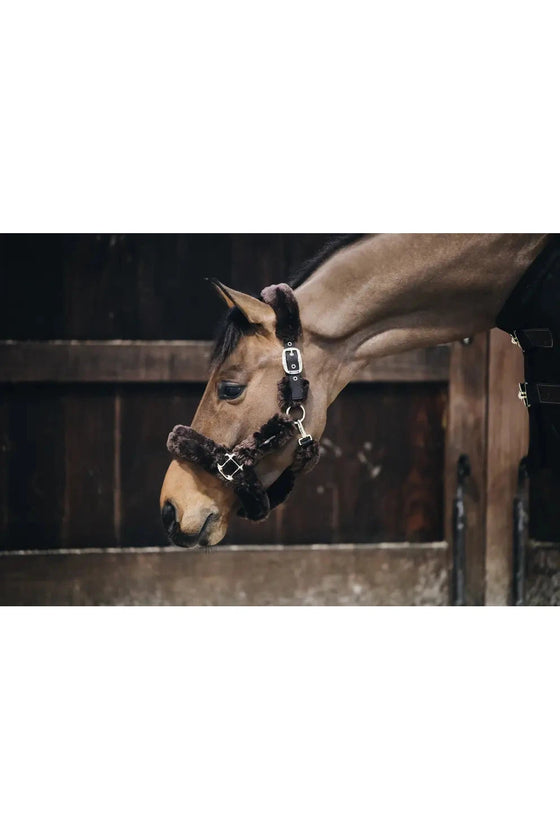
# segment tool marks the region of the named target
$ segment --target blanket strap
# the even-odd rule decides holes
[[[519,391],[518,396],[524,403],[527,408],[534,404],[553,405],[560,405],[560,385],[558,384],[524,382],[519,384]]]
[[[525,352],[535,349],[552,349],[554,345],[553,335],[550,329],[546,328],[532,328],[530,329],[524,329],[514,330],[511,334],[512,343],[518,346]]]

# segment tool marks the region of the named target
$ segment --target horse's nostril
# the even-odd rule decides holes
[[[161,513],[163,523],[165,528],[169,531],[175,524],[177,520],[176,510],[174,506],[170,501],[166,501],[163,506]]]

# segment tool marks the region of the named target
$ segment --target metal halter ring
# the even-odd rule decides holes
[[[302,416],[298,419],[293,419],[294,424],[295,423],[302,422],[305,420],[306,413],[305,408],[303,405],[297,405],[295,406],[289,406],[286,410],[286,414],[289,418],[290,417],[290,413],[293,408],[300,409],[301,409],[302,413]]]
[[[302,412],[301,418],[291,421],[297,426],[300,436],[298,439],[298,446],[309,446],[313,441],[312,436],[307,433],[302,425],[306,415],[305,409],[303,405],[299,405],[294,408],[300,408]],[[289,418],[291,409],[295,406],[289,406],[286,410],[286,414]]]

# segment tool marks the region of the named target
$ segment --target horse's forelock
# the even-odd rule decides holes
[[[253,335],[258,331],[258,327],[249,322],[238,307],[234,307],[229,309],[219,326],[215,343],[212,352],[210,362],[211,368],[213,369],[221,365],[233,352],[236,348],[241,338],[245,335]]]

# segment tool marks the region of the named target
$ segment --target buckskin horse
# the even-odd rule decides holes
[[[520,393],[530,410],[533,443],[533,412],[548,406],[560,412],[560,388],[549,381],[558,359],[549,354],[544,385],[532,368],[555,344],[551,311],[560,311],[558,237],[538,234],[381,234],[377,235],[344,235],[332,241],[287,284],[266,287],[257,298],[215,282],[228,310],[213,352],[209,379],[191,426],[176,426],[169,435],[168,448],[173,457],[162,486],[160,501],[163,522],[172,542],[185,547],[215,545],[223,539],[233,512],[257,521],[288,496],[297,474],[311,469],[318,458],[318,442],[326,424],[327,409],[357,372],[373,358],[460,339],[499,324],[521,345],[532,381],[524,383]],[[560,439],[553,419],[552,430],[539,436]]]

